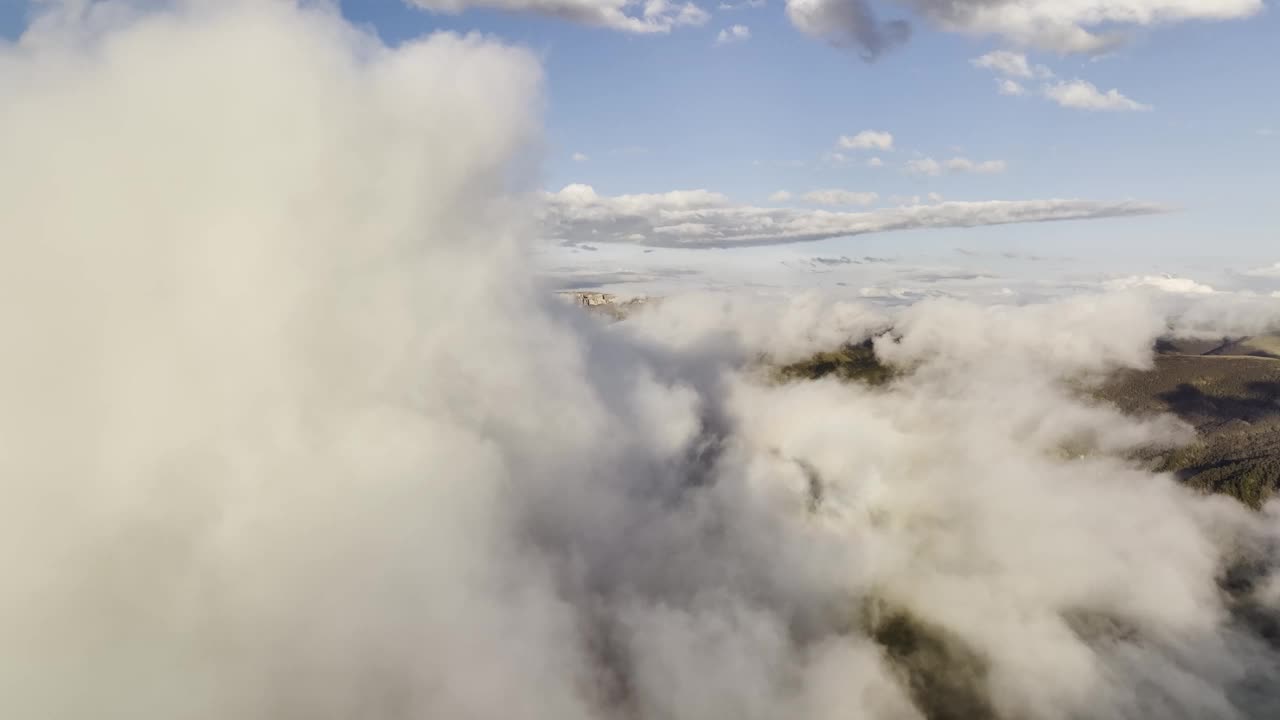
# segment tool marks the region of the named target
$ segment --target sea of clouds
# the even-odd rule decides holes
[[[1130,287],[1018,307],[935,299],[895,308],[802,295],[784,301],[736,295],[666,299],[610,326],[558,299],[531,271],[541,77],[534,54],[490,39],[443,34],[390,47],[320,2],[45,2],[23,38],[0,47],[0,398],[0,717],[51,720],[305,720],[342,719],[707,720],[965,717],[1037,718],[1259,718],[1280,716],[1280,647],[1260,629],[1280,615],[1280,506],[1252,511],[1227,498],[1199,496],[1125,459],[1135,450],[1186,443],[1190,430],[1171,418],[1130,419],[1078,392],[1113,369],[1149,367],[1153,340],[1172,329],[1208,333],[1275,328],[1275,303],[1159,295]],[[883,388],[823,381],[775,384],[759,366],[867,337],[902,377]]]

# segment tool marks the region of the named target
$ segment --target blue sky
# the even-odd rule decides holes
[[[1082,250],[1139,254],[1268,256],[1280,246],[1280,210],[1273,198],[1280,176],[1280,18],[1268,8],[1240,20],[1194,20],[1125,28],[1129,42],[1105,55],[1064,55],[1015,46],[1002,37],[936,30],[917,20],[911,41],[871,63],[793,28],[780,0],[767,0],[762,7],[721,10],[707,3],[710,18],[700,27],[678,27],[665,34],[637,35],[530,14],[472,10],[453,16],[420,11],[398,0],[345,0],[342,11],[355,21],[371,24],[390,42],[438,29],[486,32],[533,48],[544,60],[549,89],[544,186],[551,190],[578,181],[608,195],[703,188],[724,193],[737,201],[764,205],[776,190],[844,189],[876,192],[883,198],[937,193],[948,199],[1131,198],[1169,203],[1181,209],[1171,215],[1033,227],[1046,244],[1083,243]],[[973,66],[971,59],[1004,48],[1025,52],[1030,62],[1047,65],[1058,78],[1087,80],[1103,91],[1113,88],[1153,110],[1135,112],[1093,111],[1063,107],[1033,94],[1013,98],[996,93],[996,74]],[[886,167],[823,162],[839,137],[868,129],[889,131],[896,150],[879,154]],[[1006,162],[1005,173],[920,177],[901,170],[918,153],[941,160],[954,156]],[[716,46],[716,34],[734,23],[750,28],[749,40]],[[967,235],[1022,236],[1022,227],[959,231]],[[918,233],[943,236],[933,242],[952,243],[955,232]],[[572,153],[584,153],[590,159],[575,163]],[[864,161],[868,153],[844,153]]]
[[[1186,18],[1157,22],[1110,22],[1087,29],[1122,32],[1126,41],[1107,52],[1073,52],[1010,25],[942,28],[929,0],[869,6],[880,18],[910,18],[913,37],[869,63],[855,49],[835,47],[794,23],[783,0],[729,10],[704,1],[705,20],[659,33],[637,34],[532,12],[472,8],[456,14],[433,13],[399,0],[341,0],[342,13],[393,44],[437,30],[486,33],[530,48],[542,59],[548,84],[542,185],[550,192],[575,182],[592,186],[600,196],[707,189],[747,206],[777,206],[776,191],[789,190],[793,206],[809,191],[834,189],[877,194],[877,200],[854,211],[930,202],[1075,198],[1104,201],[1137,200],[1172,205],[1174,213],[1070,222],[913,231],[806,242],[804,252],[840,253],[885,252],[947,253],[960,246],[1144,261],[1149,265],[1273,261],[1280,255],[1280,206],[1274,198],[1280,178],[1280,19],[1271,7],[1239,9],[1256,0],[1205,0]],[[1084,79],[1102,93],[1114,89],[1147,110],[1095,110],[1062,106],[1041,95],[1042,85]],[[1064,3],[1059,0],[1026,0],[1051,17],[1079,4],[1117,13],[1171,13],[1180,0]],[[974,59],[1000,49],[1022,54],[1031,66],[1044,65],[1052,77],[1016,78],[975,66]],[[945,172],[935,176],[907,171],[911,161],[957,159],[1000,164],[1001,172]],[[840,150],[836,139],[869,130],[891,133],[894,150]],[[0,28],[12,38],[22,26],[23,0],[0,0]],[[717,45],[717,34],[734,24],[749,28],[749,39]],[[855,7],[860,0],[791,0],[823,8]],[[1014,97],[996,92],[1000,79],[1018,81],[1026,94]],[[468,0],[465,4],[521,6],[529,0]],[[551,0],[570,8],[609,0]],[[873,156],[884,166],[867,167]]]

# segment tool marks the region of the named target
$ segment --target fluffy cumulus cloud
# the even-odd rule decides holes
[[[523,12],[554,17],[574,22],[638,34],[666,33],[677,27],[703,25],[709,18],[709,14],[696,4],[689,2],[671,2],[667,0],[644,0],[643,4],[631,0],[406,0],[410,5],[433,12],[455,14],[473,8],[493,9],[509,12]]]
[[[718,34],[715,41],[715,45],[723,45],[745,41],[751,38],[751,34],[750,30],[746,25],[736,24],[721,30]]]
[[[0,114],[0,323],[7,329],[0,361],[0,679],[0,717],[283,720],[470,718],[488,720],[916,719],[960,712],[966,717],[1223,719],[1276,716],[1278,652],[1250,623],[1275,620],[1280,512],[1202,496],[1134,464],[1133,454],[1186,442],[1188,429],[1168,418],[1132,419],[1081,394],[1101,372],[1150,366],[1152,343],[1172,322],[1156,299],[1133,291],[1015,308],[932,301],[899,310],[816,297],[670,297],[610,326],[557,299],[532,277],[534,220],[519,168],[538,140],[539,69],[532,53],[447,34],[387,46],[321,2],[100,3],[93,17],[54,22],[0,54],[6,111]],[[740,239],[794,225],[796,233],[1145,213],[1150,206],[1062,202],[949,204],[895,215],[791,214],[733,206],[712,192],[602,198],[579,186],[552,200],[602,236],[703,222]],[[780,384],[759,366],[866,338],[898,375],[880,388],[818,380]],[[1247,313],[1258,328],[1279,317],[1270,299]],[[1218,582],[1239,567],[1250,572],[1247,588]]]
[[[1145,111],[1153,108],[1128,98],[1115,88],[1104,92],[1088,81],[1077,79],[1042,83],[1039,95],[1061,106],[1076,109],[1098,111]],[[1044,65],[1031,65],[1024,54],[1010,51],[993,51],[970,61],[974,66],[990,70],[1003,77],[996,78],[997,92],[1003,95],[1019,96],[1026,93],[1026,89],[1019,80],[1038,79],[1048,80],[1056,75]]]
[[[842,135],[837,140],[837,147],[847,150],[873,150],[892,151],[894,147],[894,137],[889,131],[864,130],[852,135]]]
[[[1105,287],[1114,290],[1141,289],[1152,289],[1171,293],[1194,294],[1211,294],[1215,292],[1214,288],[1189,278],[1165,274],[1159,275],[1127,276],[1110,280],[1105,283]]]
[[[1071,81],[1062,81],[1043,87],[1043,93],[1046,98],[1064,107],[1092,111],[1141,111],[1152,110],[1151,106],[1130,99],[1114,88],[1104,92],[1091,83],[1083,80],[1073,80]]]
[[[1260,12],[1264,6],[1262,0],[1092,0],[1081,2],[1063,2],[1056,0],[898,0],[898,4],[941,30],[999,37],[1013,44],[1059,53],[1094,53],[1104,51],[1126,41],[1126,26],[1148,26],[1194,20],[1221,20],[1245,18]],[[871,59],[905,41],[911,33],[907,20],[880,21],[867,0],[787,0],[787,10],[792,23],[802,32],[840,44],[856,46]]]
[[[725,247],[789,243],[908,229],[959,227],[1141,215],[1166,211],[1162,205],[1132,201],[1048,200],[952,202],[859,212],[840,212],[786,208],[765,208],[733,203],[723,194],[700,190],[614,196],[599,196],[590,186],[572,185],[546,196],[543,211],[543,233],[548,238],[562,241],[626,243],[673,247]]]

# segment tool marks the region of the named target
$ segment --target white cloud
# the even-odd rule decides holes
[[[732,43],[745,41],[751,38],[751,34],[750,29],[744,25],[736,24],[727,28],[720,30],[715,41],[715,45],[724,45]]]
[[[1273,278],[1280,279],[1280,261],[1272,265],[1255,268],[1244,271],[1240,274],[1250,277],[1265,278],[1269,279]]]
[[[918,175],[935,176],[941,175],[943,170],[943,165],[931,157],[924,157],[911,160],[907,162],[906,167],[907,172]]]
[[[1070,81],[1063,80],[1042,86],[1041,93],[1044,97],[1064,107],[1088,110],[1115,111],[1127,111],[1150,110],[1150,106],[1135,101],[1112,89],[1104,93],[1091,83],[1077,79]],[[994,71],[1005,77],[996,78],[997,92],[1002,95],[1019,96],[1026,94],[1026,88],[1016,79],[1053,78],[1055,73],[1043,65],[1031,65],[1024,54],[1002,50],[991,52],[970,61],[973,65]]]
[[[867,167],[872,168],[878,168],[883,167],[884,163],[882,159],[877,156],[868,159],[865,163]]]
[[[404,0],[410,5],[433,12],[455,14],[474,8],[491,9],[512,12],[523,12],[554,17],[574,22],[638,34],[666,33],[677,27],[702,25],[710,18],[707,12],[691,2],[672,3],[667,0],[646,0],[639,13],[629,12],[639,6],[631,0]]]
[[[996,81],[998,93],[1003,95],[1018,96],[1025,94],[1025,89],[1019,82],[1006,78],[997,78]]]
[[[1059,53],[1099,53],[1113,48],[1126,41],[1125,26],[1148,26],[1194,20],[1223,20],[1249,17],[1263,10],[1263,0],[1120,0],[1069,2],[1058,0],[1024,0],[1017,2],[981,0],[900,0],[896,3],[913,11],[938,29],[974,35],[994,35],[1019,46]],[[787,15],[798,30],[838,46],[858,47],[868,60],[908,40],[912,27],[904,20],[880,21],[869,0],[787,0]]]
[[[570,158],[575,162],[585,162],[590,159],[588,155],[584,153],[580,152],[574,152]]]
[[[944,162],[940,162],[931,157],[926,157],[914,159],[908,162],[905,167],[906,171],[911,174],[936,177],[948,172],[983,174],[997,174],[1006,171],[1006,163],[1001,160],[990,160],[977,162],[965,157],[956,156],[949,159]]]
[[[1276,513],[1200,496],[1132,459],[1190,438],[1171,419],[1130,419],[1082,394],[1081,383],[1112,369],[1145,367],[1169,319],[1142,293],[997,308],[940,299],[900,310],[809,295],[774,299],[733,293],[663,300],[609,326],[551,299],[532,266],[527,198],[509,193],[538,135],[541,76],[534,53],[446,33],[390,45],[342,19],[334,2],[183,2],[148,23],[126,16],[101,32],[81,26],[0,52],[7,112],[0,113],[0,280],[5,348],[0,354],[1,717],[267,720],[352,717],[540,720],[924,717],[915,671],[944,680],[971,707],[1020,718],[1263,717],[1277,704],[1276,649],[1236,609],[1274,608],[1275,591],[1239,602],[1221,588],[1222,569],[1250,565],[1261,589],[1275,586]],[[643,243],[661,226],[682,226],[712,242],[1151,212],[1150,206],[1062,201],[959,203],[888,213],[797,213],[738,207],[706,191],[602,199],[580,186],[566,193],[565,227],[606,239],[627,230]],[[857,383],[764,381],[760,359],[792,359],[866,338],[902,377],[874,391]],[[883,634],[907,618],[943,667],[887,650]]]
[[[1125,25],[1145,26],[1191,20],[1219,20],[1244,18],[1258,13],[1263,7],[1261,0],[1110,0],[1106,2],[1062,2],[1058,0],[1029,0],[1012,3],[977,0],[904,0],[909,5],[944,29],[974,34],[988,34],[1003,37],[1019,45],[1060,53],[1097,52],[1112,48],[1126,39],[1121,30]]]
[[[1165,274],[1159,275],[1128,276],[1114,279],[1106,282],[1104,286],[1110,290],[1153,289],[1165,292],[1179,294],[1211,294],[1215,292],[1213,287],[1197,282],[1191,279]]]
[[[723,247],[779,244],[907,229],[980,226],[1026,222],[1129,216],[1166,212],[1162,205],[1130,201],[1048,200],[957,202],[859,212],[766,208],[735,204],[722,194],[701,190],[608,197],[597,195],[589,185],[570,185],[558,192],[546,194],[543,217],[544,235],[549,239],[579,243],[631,243],[671,247]]]
[[[826,189],[824,190],[816,190],[805,193],[802,197],[804,201],[812,204],[832,206],[864,206],[873,204],[880,198],[876,192],[862,192],[837,189]]]
[[[1000,74],[1011,77],[1024,79],[1052,77],[1053,73],[1046,67],[1042,65],[1033,66],[1029,63],[1025,54],[1004,50],[998,50],[983,55],[970,61],[976,67],[992,70]]]
[[[1116,89],[1110,89],[1104,93],[1091,83],[1083,80],[1061,81],[1052,85],[1047,85],[1042,89],[1045,97],[1064,107],[1094,111],[1141,111],[1152,110],[1151,106],[1140,103],[1125,96]]]
[[[837,141],[837,147],[848,150],[865,150],[872,149],[892,152],[894,140],[892,134],[886,131],[865,130],[851,136],[840,136]]]
[[[792,193],[785,190],[780,190],[771,194],[768,198],[769,202],[782,203],[789,202],[792,198]]]
[[[953,157],[946,162],[946,169],[950,171],[980,174],[994,174],[1003,173],[1006,169],[1006,163],[1001,160],[991,160],[976,162],[964,157]]]

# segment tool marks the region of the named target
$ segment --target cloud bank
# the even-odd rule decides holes
[[[933,301],[897,311],[812,297],[674,297],[610,327],[558,299],[531,278],[531,216],[521,164],[535,140],[540,77],[534,56],[481,39],[442,35],[388,47],[321,4],[243,2],[100,4],[110,23],[67,21],[0,53],[8,112],[0,113],[0,321],[7,330],[0,359],[0,679],[0,717],[292,720],[463,718],[523,720],[915,719],[962,707],[970,716],[1232,718],[1275,716],[1277,651],[1248,623],[1275,616],[1277,511],[1196,495],[1128,460],[1130,451],[1185,442],[1187,429],[1167,418],[1129,419],[1079,393],[1100,372],[1150,364],[1150,343],[1170,326],[1169,312],[1141,294],[1125,293],[1016,308]],[[900,376],[885,387],[771,380],[756,364],[763,353],[779,361],[866,337]],[[693,222],[681,213],[727,207],[711,192],[596,199],[578,188],[574,212]],[[913,209],[909,223],[1099,213],[1097,205],[1045,202]],[[1274,304],[1247,309],[1256,327],[1275,321]],[[1250,583],[1225,591],[1219,579],[1242,567]],[[1221,327],[1216,308],[1195,321]]]
[[[1187,21],[1242,19],[1263,11],[1263,0],[1210,0],[1206,2],[1188,2],[1184,0],[1132,0],[1066,3],[1055,0],[901,0],[897,2],[936,28],[973,35],[994,36],[1018,46],[1059,53],[1097,53],[1112,49],[1126,40],[1125,26],[1143,27]],[[909,39],[911,27],[907,20],[880,21],[866,0],[787,0],[788,17],[798,30],[838,45],[857,47],[866,59],[873,59]]]
[[[1164,212],[1168,209],[1158,204],[1129,201],[1052,200],[948,202],[860,212],[837,212],[788,208],[766,208],[735,204],[721,194],[700,190],[609,197],[597,195],[589,185],[571,185],[545,196],[542,231],[547,238],[577,242],[627,243],[671,247],[729,247],[789,243],[908,229],[964,227],[1030,222],[1134,216]],[[968,169],[987,173],[997,169],[984,163]]]
[[[633,34],[669,33],[674,28],[704,25],[710,17],[709,13],[692,2],[674,3],[664,0],[646,0],[642,6],[631,0],[405,0],[409,5],[433,12],[456,14],[472,8],[478,8],[537,14]]]

